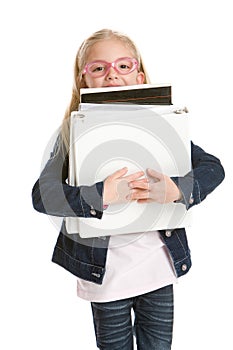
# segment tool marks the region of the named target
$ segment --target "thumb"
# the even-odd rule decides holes
[[[147,170],[147,174],[151,177],[155,179],[162,180],[163,178],[164,177],[162,173],[160,173],[153,169],[148,168]]]

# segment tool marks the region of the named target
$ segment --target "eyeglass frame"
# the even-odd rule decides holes
[[[107,65],[107,68],[105,72],[104,70],[104,74],[98,76],[98,77],[102,77],[107,75],[108,74],[111,67],[119,74],[122,75],[127,75],[134,71],[134,70],[138,68],[139,64],[138,60],[136,58],[128,57],[121,57],[112,62],[111,63],[103,60],[97,60],[86,64],[82,72],[83,75],[88,73],[91,77],[92,76],[94,75],[89,71],[89,67],[95,63],[101,62]],[[120,72],[116,66],[116,63],[121,60],[125,60],[123,59],[127,59],[131,61],[132,61],[133,65],[130,71],[129,71],[125,73]]]

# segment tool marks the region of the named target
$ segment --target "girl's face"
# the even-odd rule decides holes
[[[125,57],[134,58],[133,52],[122,42],[116,39],[110,39],[106,40],[103,40],[94,44],[94,45],[89,48],[86,61],[86,64],[99,60],[105,61],[111,63],[120,58]],[[87,72],[84,76],[84,80],[87,87],[90,88],[108,87],[117,86],[123,86],[140,84],[144,84],[144,73],[140,72],[136,69],[126,75],[121,74],[116,71],[114,67],[110,67],[105,76],[97,77],[93,77]]]

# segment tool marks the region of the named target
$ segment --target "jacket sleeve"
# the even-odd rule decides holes
[[[34,209],[42,213],[54,216],[65,217],[93,217],[101,219],[103,212],[102,191],[103,193],[103,182],[96,183],[91,186],[71,186],[67,183],[69,163],[68,157],[63,150],[63,147],[59,146],[59,138],[50,157],[50,158],[41,173],[39,178],[34,185],[32,191],[32,201]]]
[[[185,204],[187,209],[191,208],[194,205],[198,204],[202,201],[224,180],[225,174],[223,167],[219,159],[212,155],[207,153],[200,147],[196,145],[191,142],[191,154],[192,170],[187,174],[183,177],[172,177],[173,182],[174,181],[181,191],[183,196],[182,202]]]

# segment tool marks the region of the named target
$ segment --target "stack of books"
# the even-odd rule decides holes
[[[188,126],[187,109],[172,104],[171,85],[152,85],[141,85],[105,88],[81,89],[80,106],[79,110],[72,113],[71,118],[69,183],[73,186],[85,185],[90,186],[95,183],[103,180],[117,170],[125,166],[128,168],[128,174],[141,170],[146,171],[148,167],[169,176],[183,176],[191,170],[190,144]],[[105,210],[101,220],[93,218],[66,218],[66,226],[69,234],[78,233],[84,238],[125,234],[183,227],[190,223],[190,216],[184,204],[180,203],[159,204],[154,202],[140,205],[136,201],[111,205]]]

